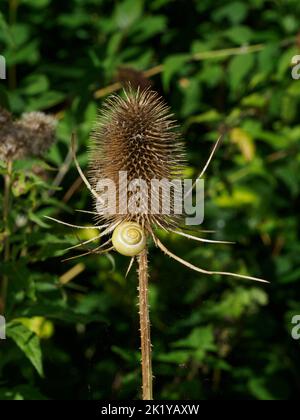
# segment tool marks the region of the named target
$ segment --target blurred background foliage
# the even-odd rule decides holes
[[[125,279],[127,259],[117,255],[92,257],[61,263],[64,248],[78,241],[78,232],[47,221],[43,216],[48,215],[76,224],[93,225],[92,217],[74,210],[92,210],[91,198],[80,182],[70,158],[70,134],[76,128],[79,139],[78,157],[82,166],[86,170],[89,133],[99,107],[107,94],[129,79],[134,86],[150,84],[166,98],[181,126],[190,162],[185,175],[195,177],[205,162],[217,137],[223,132],[224,140],[206,176],[206,214],[203,228],[215,230],[208,238],[234,240],[236,245],[199,245],[171,234],[160,234],[170,249],[195,264],[207,269],[232,271],[264,277],[272,282],[268,287],[243,280],[199,275],[178,264],[151,247],[151,311],[156,399],[254,399],[265,400],[294,399],[299,396],[299,343],[291,338],[292,316],[300,312],[300,262],[299,223],[300,123],[299,118],[300,82],[291,78],[291,58],[300,51],[300,4],[298,0],[189,0],[125,0],[119,1],[97,0],[0,0],[0,52],[7,60],[7,80],[0,80],[0,103],[17,117],[25,111],[39,110],[56,115],[59,120],[56,143],[44,160],[15,161],[13,175],[13,203],[10,215],[11,261],[0,261],[1,274],[10,278],[6,311],[8,340],[0,342],[0,399],[134,399],[140,397],[139,337],[136,298],[137,279],[134,271]],[[87,229],[80,233],[80,238],[88,238],[93,232]],[[5,226],[0,225],[1,248]],[[7,169],[2,161],[1,174]]]

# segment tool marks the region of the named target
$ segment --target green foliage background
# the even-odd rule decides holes
[[[78,241],[73,230],[47,221],[42,216],[49,215],[74,223],[89,225],[92,221],[88,214],[76,213],[75,209],[92,210],[91,197],[81,185],[68,200],[66,195],[79,177],[72,164],[59,188],[49,190],[69,151],[71,131],[76,129],[79,137],[79,161],[86,169],[88,136],[103,98],[95,99],[94,92],[114,82],[120,65],[143,71],[163,64],[162,71],[152,77],[153,87],[166,98],[182,128],[190,163],[185,174],[196,177],[220,132],[225,133],[224,141],[206,176],[206,214],[204,228],[216,230],[209,238],[235,240],[236,246],[198,244],[173,235],[160,234],[170,249],[200,267],[256,275],[270,280],[271,284],[266,286],[247,281],[216,276],[207,277],[190,271],[151,247],[151,310],[156,399],[245,399],[276,400],[296,399],[299,395],[299,342],[291,338],[292,316],[300,312],[300,263],[299,218],[300,129],[299,112],[300,81],[291,78],[291,58],[300,51],[299,31],[300,5],[299,0],[214,0],[124,0],[120,1],[98,0],[0,0],[0,53],[7,58],[8,80],[1,80],[0,101],[17,116],[25,111],[40,110],[56,114],[59,118],[57,141],[43,162],[28,160],[14,164],[13,204],[10,214],[12,257],[9,263],[0,262],[1,273],[9,277],[9,293],[7,302],[8,340],[0,342],[0,399],[134,399],[140,397],[139,339],[136,299],[137,280],[134,270],[126,280],[127,258],[115,255],[111,258],[90,256],[81,260],[61,263],[64,248]],[[68,283],[61,285],[61,276],[76,265],[81,272]],[[4,227],[0,225],[0,240],[4,234]],[[6,173],[4,162],[0,173]]]

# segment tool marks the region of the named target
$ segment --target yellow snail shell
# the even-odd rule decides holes
[[[123,222],[115,228],[112,237],[112,243],[116,251],[123,255],[131,257],[138,255],[145,248],[146,244],[146,236],[144,231],[138,223],[134,222]]]

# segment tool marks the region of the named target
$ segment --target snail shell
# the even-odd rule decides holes
[[[138,255],[145,248],[146,244],[146,236],[144,231],[138,223],[134,222],[124,222],[117,226],[114,231],[112,237],[112,243],[116,251],[123,255],[131,257]]]

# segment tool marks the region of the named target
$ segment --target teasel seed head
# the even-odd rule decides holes
[[[134,180],[141,180],[146,183],[148,192],[151,192],[151,179],[165,180],[181,179],[184,164],[186,160],[184,147],[176,130],[176,123],[173,119],[169,109],[162,98],[155,92],[148,89],[135,91],[129,88],[124,91],[124,97],[114,95],[107,99],[99,116],[92,134],[93,143],[90,155],[90,182],[93,188],[97,191],[97,183],[103,179],[108,179],[113,181],[116,188],[116,198],[117,210],[121,201],[129,203],[131,194],[119,186],[119,176],[120,172],[126,171],[128,184]],[[158,226],[163,228],[176,227],[180,221],[180,217],[174,213],[171,205],[171,214],[152,214],[149,195],[140,194],[139,211],[132,211],[128,208],[126,214],[105,214],[99,217],[99,221],[108,221],[112,223],[132,221],[138,223],[141,228],[151,232],[152,226]]]
[[[55,135],[56,121],[54,117],[45,114],[41,112],[36,112],[24,113],[19,120],[14,121],[11,115],[8,111],[1,109],[0,112],[0,135],[1,139],[0,148],[0,160],[6,161],[22,159],[26,157],[42,156],[50,147],[55,139]]]

